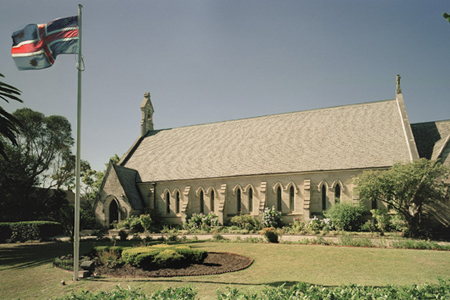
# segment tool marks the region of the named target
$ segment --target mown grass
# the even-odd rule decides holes
[[[199,299],[216,299],[216,289],[224,289],[228,286],[253,293],[261,291],[265,286],[278,286],[282,284],[292,286],[299,282],[303,282],[327,286],[337,286],[350,283],[370,286],[405,285],[438,282],[437,278],[450,278],[450,251],[440,251],[392,249],[325,246],[319,245],[273,244],[236,243],[199,242],[187,244],[194,248],[199,248],[209,251],[229,252],[236,253],[254,258],[254,264],[247,269],[237,272],[218,275],[187,277],[157,278],[112,278],[104,277],[84,279],[76,282],[72,281],[73,274],[52,268],[52,262],[55,257],[73,252],[73,248],[71,243],[14,244],[0,244],[0,294],[2,299],[49,299],[88,289],[90,292],[114,290],[115,286],[139,288],[148,293],[171,287],[182,287],[193,286],[197,288]],[[93,246],[93,242],[81,242],[81,253],[86,252]],[[65,279],[66,285],[60,283]]]

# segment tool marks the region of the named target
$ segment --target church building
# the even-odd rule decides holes
[[[289,223],[296,219],[307,219],[321,214],[338,202],[359,202],[352,179],[366,170],[381,170],[390,168],[395,162],[407,162],[423,157],[440,160],[450,166],[450,120],[415,124],[409,123],[398,75],[395,99],[273,115],[167,129],[154,129],[153,118],[154,110],[149,93],[145,93],[142,105],[141,134],[117,165],[109,164],[101,187],[100,198],[95,204],[95,211],[98,222],[107,228],[114,221],[151,211],[168,223],[182,224],[193,212],[206,214],[213,212],[218,215],[220,223],[225,224],[235,215],[242,214],[261,216],[265,208],[273,206],[282,213],[283,223]],[[365,203],[368,210],[383,205],[380,203]]]

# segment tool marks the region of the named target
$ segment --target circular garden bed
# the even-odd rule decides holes
[[[237,271],[247,268],[252,264],[253,259],[233,253],[213,252],[207,252],[203,250],[193,249],[187,246],[153,245],[155,246],[126,248],[120,247],[96,247],[86,256],[81,259],[81,261],[92,261],[90,271],[95,275],[101,276],[124,277],[163,277],[186,276],[211,275]],[[73,260],[71,255],[63,257],[54,260],[54,266],[64,269],[70,269],[73,265]]]

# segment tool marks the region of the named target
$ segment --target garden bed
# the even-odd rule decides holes
[[[212,275],[238,271],[248,267],[252,264],[253,259],[233,253],[209,252],[207,257],[202,264],[193,264],[180,268],[166,268],[154,270],[146,270],[132,266],[128,264],[118,268],[108,268],[106,265],[96,266],[94,273],[100,276],[104,275],[114,277],[163,277],[186,276]]]

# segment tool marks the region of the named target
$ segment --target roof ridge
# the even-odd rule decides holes
[[[202,123],[182,126],[178,127],[165,128],[157,129],[150,132],[156,132],[183,128],[192,127],[209,125],[218,124],[241,121],[254,119],[271,117],[278,116],[294,114],[304,113],[322,110],[322,111],[335,109],[345,107],[349,107],[365,105],[386,102],[390,102],[397,101],[394,99],[389,99],[385,100],[382,100],[366,102],[334,106],[330,107],[315,108],[306,110],[290,112],[285,112],[273,114],[263,115],[250,117],[219,121],[207,123]],[[152,134],[147,134],[144,138],[151,135]]]

